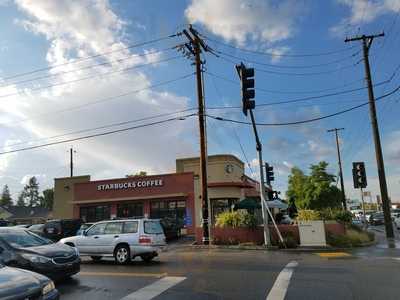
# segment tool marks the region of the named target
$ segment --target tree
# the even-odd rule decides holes
[[[289,179],[287,195],[289,198],[293,197],[297,206],[303,209],[314,209],[318,210],[326,208],[341,208],[341,191],[332,183],[336,182],[334,175],[330,174],[326,171],[328,164],[323,161],[318,164],[310,166],[310,175],[308,176],[304,174],[299,168],[293,168],[290,176],[289,174]]]
[[[126,178],[134,177],[147,176],[147,172],[145,171],[138,171],[140,172],[136,172],[135,174],[128,175],[130,174],[126,175]]]
[[[29,183],[25,185],[23,192],[24,199],[28,204],[30,206],[37,206],[40,204],[39,193],[39,185],[35,176],[34,176],[29,179]]]
[[[3,188],[3,189],[0,201],[0,205],[7,206],[11,205],[12,203],[12,199],[10,193],[10,191],[8,185],[5,185]]]
[[[18,195],[17,206],[22,207],[26,206],[25,200],[24,191],[23,191]]]
[[[49,189],[43,190],[42,194],[43,195],[39,197],[40,201],[40,206],[43,207],[48,208],[46,209],[52,210],[53,206],[54,198],[54,192],[53,188],[51,188]]]

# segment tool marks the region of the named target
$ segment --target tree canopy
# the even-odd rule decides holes
[[[2,205],[7,206],[12,205],[12,200],[10,192],[8,185],[5,185],[3,188],[2,195],[1,193],[0,205]]]
[[[40,206],[43,207],[47,208],[52,211],[54,199],[54,192],[53,188],[51,188],[49,189],[43,190],[42,195],[39,197],[40,201]]]
[[[328,163],[323,161],[315,165],[310,165],[310,175],[306,175],[302,170],[296,167],[292,168],[288,181],[288,185],[287,196],[290,200],[292,198],[295,200],[296,206],[302,209],[313,209],[336,208],[341,208],[341,191],[334,185],[336,177],[333,175],[328,173],[327,170]]]
[[[39,190],[39,184],[35,176],[34,176],[30,178],[28,182],[25,186],[23,191],[22,192],[22,196],[24,200],[24,202],[28,204],[28,206],[36,206],[40,205]]]
[[[138,172],[134,173],[136,174],[130,174],[126,175],[126,178],[134,177],[147,176],[147,172],[145,171],[140,171]]]

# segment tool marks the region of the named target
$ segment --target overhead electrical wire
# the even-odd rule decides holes
[[[145,121],[158,118],[165,117],[185,112],[191,111],[197,109],[195,108],[187,108],[189,109],[180,110],[172,112],[153,115],[133,120],[131,120],[115,123],[100,126],[92,128],[83,129],[51,136],[29,141],[18,142],[16,143],[8,144],[7,147],[3,147],[3,149],[8,149],[9,147],[13,147],[19,145],[28,144],[58,138],[76,134],[82,133],[104,129],[125,125],[138,122]]]
[[[137,89],[120,94],[103,98],[93,101],[73,106],[63,109],[35,115],[33,117],[27,118],[20,120],[0,123],[0,125],[6,125],[11,124],[15,125],[24,122],[38,118],[50,115],[52,116],[56,114],[63,113],[76,110],[90,106],[114,100],[120,98],[138,93],[147,90],[155,88],[162,86],[182,80],[193,76],[195,73],[191,73],[173,79],[156,83],[143,88]]]
[[[130,45],[126,47],[121,48],[105,52],[89,56],[78,58],[75,59],[64,63],[56,64],[51,65],[47,67],[40,68],[30,71],[9,76],[3,77],[2,76],[2,80],[7,80],[32,74],[52,69],[58,67],[76,63],[90,59],[96,58],[109,55],[110,54],[123,51],[129,49],[140,47],[169,39],[176,37],[180,35],[180,33],[176,34],[174,34],[158,38],[151,40]]]
[[[305,120],[295,121],[291,122],[271,123],[256,123],[257,126],[282,126],[295,125],[309,123],[329,118],[346,113],[364,106],[369,104],[369,102],[366,102],[359,105],[354,106],[347,109],[343,110],[330,114],[320,117],[313,118]],[[226,118],[217,116],[209,115],[206,116],[217,120],[227,122],[235,123],[239,124],[252,125],[250,122],[231,119]],[[400,86],[399,86],[390,92],[379,97],[377,97],[375,101],[385,98],[392,95],[396,93],[400,90]]]
[[[98,137],[103,136],[114,134],[141,128],[148,127],[178,120],[183,120],[190,117],[197,115],[198,114],[194,113],[178,117],[166,119],[162,120],[130,127],[109,131],[94,134],[73,138],[68,139],[60,141],[51,142],[49,143],[21,148],[13,150],[4,151],[0,152],[0,155],[30,150],[66,143]]]
[[[141,57],[166,52],[166,51],[174,49],[174,47],[171,47],[167,48],[150,52],[143,53],[130,55],[123,58],[118,59],[111,61],[94,64],[75,69],[41,76],[17,81],[0,83],[0,88],[12,85],[16,85],[44,79],[51,78],[71,73],[83,70],[91,69],[97,67],[102,66],[111,65],[115,63],[119,63],[136,57]]]
[[[334,87],[323,89],[318,90],[300,91],[291,91],[273,90],[256,87],[255,90],[268,93],[279,94],[315,94],[329,91],[338,89],[338,88],[350,86],[356,84],[354,83],[363,82],[365,78],[361,78],[350,82],[346,84],[340,85]],[[234,84],[236,85],[240,85],[240,82],[228,78],[208,71],[204,72],[209,75]]]
[[[352,46],[340,49],[330,51],[313,53],[293,54],[279,54],[272,52],[270,52],[254,50],[243,48],[227,43],[211,38],[202,34],[199,34],[202,36],[207,40],[227,47],[245,52],[262,55],[266,56],[279,57],[294,57],[292,58],[301,57],[312,57],[327,56],[345,52],[349,51],[353,49],[358,46]]]
[[[358,51],[350,55],[340,59],[338,59],[328,62],[318,64],[304,65],[284,65],[268,63],[262,62],[255,60],[237,56],[218,50],[214,50],[218,55],[223,56],[227,56],[231,58],[237,59],[241,61],[258,65],[267,66],[272,68],[285,69],[305,69],[321,67],[340,63],[341,62],[351,59],[357,56],[361,51],[361,50]]]
[[[144,67],[149,65],[153,65],[159,63],[166,62],[178,59],[182,57],[181,55],[177,55],[172,57],[156,61],[157,62],[151,62],[138,65],[108,72],[102,73],[98,73],[88,76],[68,81],[65,81],[48,85],[29,89],[29,92],[45,89],[58,86],[69,84],[91,79],[98,77],[106,76],[118,73],[120,73],[132,70],[138,68]],[[18,92],[2,95],[0,95],[0,99],[3,98],[19,95],[21,95],[25,94],[24,91],[18,91]]]

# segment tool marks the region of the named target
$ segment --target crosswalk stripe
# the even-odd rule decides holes
[[[168,274],[166,273],[136,273],[128,272],[130,273],[124,272],[117,273],[115,272],[79,272],[78,275],[83,276],[107,276],[126,277],[148,277],[161,278],[166,276]]]
[[[279,274],[275,282],[266,299],[267,300],[284,300],[290,281],[292,275],[294,271],[294,268],[298,266],[298,262],[294,261],[288,263],[285,267]]]
[[[170,288],[176,285],[186,279],[186,277],[179,277],[167,276],[157,281],[138,290],[128,295],[121,299],[122,300],[149,300],[154,298]]]

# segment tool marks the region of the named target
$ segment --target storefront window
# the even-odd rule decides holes
[[[174,200],[172,201],[152,201],[151,206],[150,217],[158,219],[169,219],[174,222],[181,228],[185,225],[186,209],[186,201],[178,201]]]
[[[143,217],[144,213],[143,208],[143,203],[141,202],[127,202],[129,203],[125,203],[117,205],[117,217],[121,218],[142,217]]]
[[[96,222],[104,220],[109,220],[110,218],[110,206],[108,205],[102,205],[98,206],[89,206],[81,207],[80,210],[80,218],[85,222]]]
[[[225,198],[223,199],[210,199],[211,204],[212,224],[215,224],[216,220],[216,216],[217,216],[221,213],[227,211],[231,211],[234,204],[240,200],[236,198]]]

